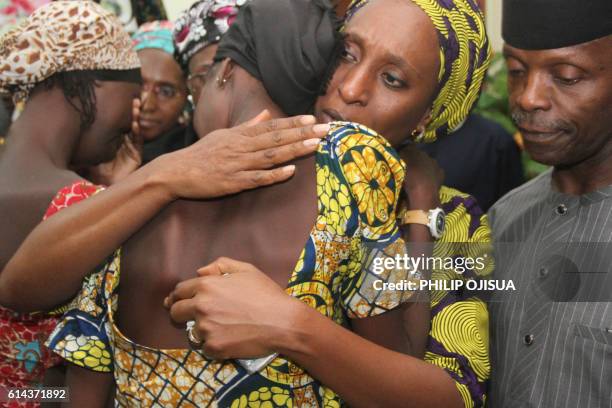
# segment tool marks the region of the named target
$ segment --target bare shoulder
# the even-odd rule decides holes
[[[67,171],[59,171],[51,177],[47,175],[39,177],[32,175],[8,175],[0,176],[0,266],[4,266],[27,236],[42,219],[53,198],[61,188],[77,181],[79,177],[75,173]]]

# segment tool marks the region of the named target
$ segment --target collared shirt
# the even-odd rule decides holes
[[[553,191],[550,169],[528,183],[512,191],[493,206],[489,214],[496,250],[496,279],[513,279],[517,287],[515,292],[497,291],[490,301],[491,355],[493,368],[489,407],[612,407],[612,230],[612,185],[581,196],[572,196]]]

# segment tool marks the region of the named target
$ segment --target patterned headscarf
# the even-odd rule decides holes
[[[173,30],[174,26],[172,22],[165,20],[160,21],[155,21],[143,24],[138,29],[132,36],[135,51],[146,49],[159,49],[173,56],[174,54]]]
[[[0,92],[21,91],[24,95],[38,83],[60,72],[83,70],[95,70],[110,78],[116,73],[125,73],[127,79],[139,74],[140,63],[137,55],[132,47],[131,39],[115,16],[97,4],[90,1],[60,1],[50,3],[34,11],[22,24],[5,34],[0,40]]]
[[[176,50],[176,59],[186,71],[190,59],[196,53],[210,44],[218,43],[226,32],[235,19],[240,7],[245,4],[248,0],[200,0],[195,3],[176,20],[174,30],[174,38]]]
[[[483,81],[492,56],[492,52],[485,29],[484,17],[475,0],[411,0],[429,16],[437,32],[440,46],[440,70],[438,76],[439,90],[432,107],[431,119],[422,135],[418,136],[418,142],[430,142],[459,128],[464,122],[478,98]],[[373,0],[353,0],[347,12],[347,22],[363,6]]]

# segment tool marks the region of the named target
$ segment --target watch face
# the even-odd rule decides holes
[[[439,212],[437,215],[436,220],[436,229],[439,235],[442,235],[444,231],[445,225],[445,215],[443,212]]]

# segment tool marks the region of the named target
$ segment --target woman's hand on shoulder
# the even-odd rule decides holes
[[[200,199],[218,197],[284,181],[291,177],[295,171],[295,165],[277,166],[312,153],[316,150],[321,138],[327,136],[329,125],[316,125],[313,116],[300,116],[271,120],[268,112],[264,111],[249,122],[232,128],[213,131],[193,145],[181,150],[161,156],[145,167],[152,166],[156,168],[155,174],[161,175],[162,181],[172,198],[185,198]]]

